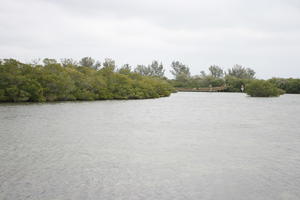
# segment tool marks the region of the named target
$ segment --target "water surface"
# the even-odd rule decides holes
[[[243,94],[223,93],[177,93],[168,98],[145,100],[76,102],[29,104],[0,104],[0,200],[40,199],[49,200],[57,199],[126,200],[169,200],[186,199],[197,200],[201,199],[222,200],[259,200],[300,199],[300,95],[285,95],[278,98],[250,98]]]

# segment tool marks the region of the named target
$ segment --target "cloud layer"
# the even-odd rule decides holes
[[[208,1],[196,0],[126,0],[88,0],[84,1],[76,0],[2,0],[0,11],[0,54],[2,58],[13,57],[25,61],[40,57],[50,57],[57,58],[70,57],[78,59],[84,56],[91,56],[102,61],[106,57],[114,58],[119,65],[129,63],[134,65],[150,63],[154,59],[161,60],[168,69],[172,60],[179,60],[189,66],[193,74],[198,74],[201,70],[205,70],[212,64],[217,64],[224,68],[228,68],[238,63],[254,69],[260,78],[268,78],[274,76],[291,77],[300,77],[300,4],[298,0],[212,0]]]

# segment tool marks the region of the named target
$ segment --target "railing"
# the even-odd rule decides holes
[[[177,91],[182,92],[220,92],[225,90],[228,88],[225,86],[221,86],[219,87],[215,87],[199,88],[176,88]]]

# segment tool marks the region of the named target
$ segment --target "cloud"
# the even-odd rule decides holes
[[[3,0],[0,10],[0,45],[1,57],[14,57],[28,61],[36,57],[52,57],[56,58],[67,57],[78,58],[89,55],[101,60],[108,56],[116,59],[117,64],[130,63],[134,65],[141,63],[147,64],[156,59],[163,61],[167,67],[172,60],[178,59],[189,65],[193,73],[198,73],[212,64],[217,64],[229,69],[233,64],[239,63],[255,69],[260,77],[267,78],[273,76],[299,76],[299,67],[300,59],[298,55],[300,48],[300,6],[297,0],[255,0],[251,1],[241,0],[213,0],[209,1],[193,0],[154,0],[150,1],[142,0],[88,0],[84,1],[74,0]]]

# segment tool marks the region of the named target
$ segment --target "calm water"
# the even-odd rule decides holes
[[[0,200],[32,199],[37,200],[69,199],[76,200],[92,199],[97,200],[114,200],[118,199],[131,200],[167,200],[186,199],[197,200],[201,199],[224,200],[275,200],[279,199],[300,200],[300,95],[285,95],[279,98],[250,98],[241,94],[219,93],[177,93],[168,98],[149,100],[78,102],[32,104],[0,104]]]

